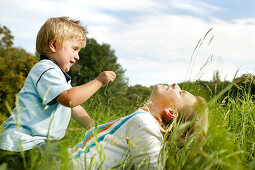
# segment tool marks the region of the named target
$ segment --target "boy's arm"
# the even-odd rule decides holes
[[[89,129],[94,126],[94,122],[90,117],[86,111],[82,106],[78,105],[78,106],[72,108],[72,117],[80,124],[84,127],[84,128]]]
[[[114,72],[110,71],[105,71],[101,73],[96,79],[89,82],[80,86],[77,86],[63,92],[57,97],[57,101],[61,104],[65,106],[70,107],[70,103],[72,103],[73,108],[74,107],[79,105],[83,103],[91,97],[97,90],[103,86],[104,86],[111,82],[115,79],[116,75]]]

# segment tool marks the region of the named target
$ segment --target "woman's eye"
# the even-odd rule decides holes
[[[182,90],[181,89],[180,94],[185,94],[186,91]]]

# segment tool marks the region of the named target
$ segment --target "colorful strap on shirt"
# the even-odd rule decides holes
[[[101,125],[98,126],[96,135],[97,137],[97,142],[100,143],[103,139],[104,141],[105,136],[114,134],[117,130],[123,126],[128,120],[137,114],[145,113],[149,113],[149,108],[146,106],[145,106],[138,109],[133,113],[128,116],[121,118],[118,119],[114,121]],[[82,153],[86,153],[90,151],[90,149],[96,145],[95,142],[95,128],[94,128],[92,129],[91,129],[86,133],[84,138],[83,141],[76,145],[71,151],[74,155],[75,158],[79,158]],[[86,144],[87,146],[85,150],[85,148]]]

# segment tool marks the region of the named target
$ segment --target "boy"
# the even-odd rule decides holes
[[[0,135],[0,152],[7,151],[11,151],[11,153],[17,153],[29,150],[39,145],[44,144],[46,140],[59,140],[64,137],[71,115],[71,106],[72,108],[72,115],[74,119],[87,129],[94,125],[94,123],[84,109],[80,105],[90,98],[98,89],[115,80],[116,74],[111,71],[102,72],[96,79],[77,87],[71,87],[70,82],[71,78],[67,73],[75,62],[79,57],[78,53],[82,47],[86,46],[86,28],[81,25],[79,21],[70,19],[67,17],[60,17],[58,18],[51,18],[46,21],[39,31],[37,36],[36,45],[37,52],[41,55],[40,60],[31,70],[26,80],[22,89],[18,95],[18,103],[12,114],[5,123],[4,128]]]

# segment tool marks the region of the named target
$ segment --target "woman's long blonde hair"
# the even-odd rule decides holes
[[[187,122],[191,122],[190,123],[188,127],[180,136],[179,141],[184,142],[190,135],[195,133],[199,133],[200,137],[200,140],[205,136],[208,130],[208,108],[207,103],[204,98],[203,98],[199,96],[195,96],[196,98],[196,102],[192,105],[186,105],[181,108],[178,109],[178,116],[176,120],[176,122],[171,122],[166,125],[165,126],[166,134],[168,131],[168,135],[175,127],[174,128],[173,123],[181,125],[180,124]],[[171,139],[171,134],[169,136]]]

